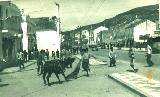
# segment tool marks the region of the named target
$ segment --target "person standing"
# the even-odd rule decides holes
[[[79,50],[79,46],[77,46],[76,48],[76,52],[78,55]]]
[[[20,71],[23,67],[24,69],[23,57],[23,53],[20,51],[18,51],[17,56],[17,61],[19,68]]]
[[[89,65],[89,61],[90,57],[94,57],[95,58],[94,56],[88,53],[88,49],[84,49],[84,52],[82,56],[82,66],[83,70],[87,72],[87,75],[85,76],[89,77],[89,72],[90,70]]]
[[[52,56],[55,60],[55,53],[56,52],[52,51]]]
[[[45,59],[43,54],[43,50],[41,50],[38,56],[37,61],[37,72],[40,76],[43,72],[43,62],[45,62]]]
[[[35,52],[34,59],[36,59],[37,60],[39,53],[38,49],[36,49]]]
[[[28,53],[28,60],[31,60],[31,50],[29,48]]]
[[[67,50],[63,49],[62,49],[60,53],[60,57],[63,61],[65,56],[65,51]]]
[[[29,60],[27,58],[28,54],[26,50],[24,50],[23,53],[24,58],[24,62],[27,62]]]
[[[147,46],[146,59],[148,65],[150,68],[153,64],[152,59],[151,61],[152,50],[151,46],[148,44]]]
[[[135,55],[133,51],[133,48],[130,48],[128,53],[130,60],[130,65],[135,73],[136,72],[138,71],[138,69],[136,69],[134,64],[135,60]]]
[[[56,57],[59,58],[59,50],[57,49],[56,53]]]
[[[70,66],[71,69],[72,67],[72,65],[70,61],[71,59],[71,53],[69,49],[66,49],[64,53],[64,59],[66,63],[66,64]]]
[[[49,59],[49,52],[47,48],[46,50],[46,55],[48,61]]]
[[[110,65],[109,67],[116,66],[115,64],[116,62],[116,55],[114,51],[113,53],[113,47],[111,47],[109,53]]]

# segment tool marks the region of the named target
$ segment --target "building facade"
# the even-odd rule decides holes
[[[1,28],[0,35],[0,51],[1,55],[0,57],[4,59],[10,63],[15,63],[16,61],[16,55],[18,50],[22,49],[22,37],[21,22],[22,18],[21,20],[21,13],[17,6],[11,3],[11,1],[0,1],[0,30]]]

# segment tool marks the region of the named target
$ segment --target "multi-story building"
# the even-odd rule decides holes
[[[27,50],[26,51],[30,50],[37,49],[36,44],[37,43],[36,40],[36,30],[35,29],[36,25],[35,24],[31,19],[29,15],[22,15],[22,23],[21,23],[23,34],[23,40],[22,38],[23,44],[23,50]]]
[[[41,49],[45,50],[48,49],[50,53],[50,55],[52,51],[56,51],[57,49],[60,50],[60,44],[61,42],[60,33],[57,33],[60,31],[57,31],[56,20],[58,18],[54,17],[40,17],[38,18],[31,18],[31,20],[35,25],[35,30],[34,28],[35,32],[36,38],[37,49],[39,50],[43,50]]]
[[[12,63],[16,61],[16,54],[18,50],[22,48],[22,38],[21,21],[21,13],[17,6],[11,3],[11,1],[10,1],[4,0],[6,1],[0,1],[0,31],[0,57],[5,59],[10,63]]]

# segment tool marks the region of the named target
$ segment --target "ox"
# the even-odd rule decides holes
[[[67,82],[67,79],[64,72],[65,72],[65,69],[68,65],[73,63],[75,59],[76,58],[70,58],[66,60],[58,59],[56,59],[48,61],[46,61],[44,65],[43,75],[43,79],[45,86],[46,84],[46,78],[47,80],[47,84],[50,85],[49,77],[50,79],[51,76],[53,72],[56,76],[60,84],[60,82],[59,73],[60,75],[61,73]]]

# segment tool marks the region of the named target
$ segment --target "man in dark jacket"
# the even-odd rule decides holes
[[[23,52],[24,57],[23,55],[24,59],[24,63],[25,62],[29,61],[27,59],[28,54],[25,49]]]
[[[49,59],[49,52],[47,48],[46,50],[46,55],[48,61]]]
[[[37,72],[40,76],[43,72],[43,62],[45,61],[43,53],[43,51],[41,50],[38,56],[37,61],[37,65],[38,69],[37,67]]]
[[[56,53],[56,57],[59,58],[59,50],[57,49]]]

